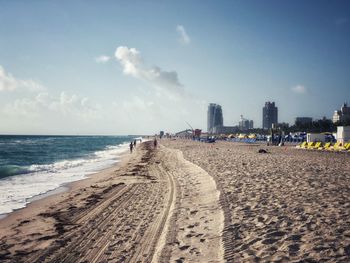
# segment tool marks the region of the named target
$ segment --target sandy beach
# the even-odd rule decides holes
[[[350,262],[350,155],[346,153],[333,153],[301,150],[293,147],[268,147],[261,145],[255,145],[221,142],[213,144],[177,140],[164,142],[167,147],[178,149],[182,151],[186,159],[196,164],[213,176],[221,192],[220,199],[225,215],[225,225],[223,236],[225,252],[224,256],[227,262],[254,262],[258,261],[269,262],[280,261],[287,262]],[[260,148],[266,149],[269,153],[263,154],[257,153]]]
[[[159,147],[154,150],[151,141],[139,145],[134,153],[125,155],[120,163],[89,178],[69,185],[69,190],[32,203],[27,208],[19,210],[0,221],[0,262],[256,262],[282,262],[350,262],[350,154],[300,150],[290,147],[273,147],[223,142],[208,144],[184,140],[162,140]],[[260,148],[266,149],[268,153],[257,153]]]
[[[154,150],[151,142],[145,142],[133,154],[125,156],[122,162],[87,179],[70,185],[70,190],[32,203],[27,208],[16,211],[0,222],[0,261],[5,262],[143,262],[195,261],[220,262],[224,256],[221,235],[224,224],[223,212],[219,204],[219,195],[215,182],[204,170],[185,160],[179,150],[171,150],[162,146]]]

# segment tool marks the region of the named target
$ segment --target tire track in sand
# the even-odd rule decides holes
[[[222,235],[224,224],[224,214],[219,201],[220,192],[217,190],[215,181],[208,173],[196,165],[184,159],[180,151],[162,147],[164,161],[167,165],[167,169],[177,183],[176,192],[176,205],[172,215],[172,219],[169,226],[168,237],[161,256],[159,262],[224,262],[224,252],[222,239]]]
[[[129,165],[111,174],[111,179],[89,186],[88,195],[72,192],[70,198],[38,216],[52,223],[52,227],[46,231],[38,233],[38,237],[32,238],[32,249],[14,251],[4,262],[113,262],[218,262],[223,262],[222,230],[223,226],[223,213],[219,203],[219,192],[212,177],[199,167],[185,160],[180,151],[167,149],[163,147],[153,150],[149,141],[139,148],[135,161],[130,162]],[[19,242],[27,242],[24,235],[17,238]],[[75,198],[81,195],[79,206]]]
[[[139,181],[126,185],[121,185],[117,191],[114,187],[109,192],[105,190],[94,195],[93,206],[82,211],[70,214],[71,218],[66,218],[63,226],[74,225],[69,230],[64,229],[55,241],[47,248],[30,255],[30,257],[17,261],[32,262],[151,262],[158,240],[161,234],[168,216],[169,210],[174,200],[174,183],[168,173],[164,173],[155,157],[158,151],[153,151],[150,143],[145,143],[146,152],[141,159],[142,163],[129,167],[129,171],[126,171],[126,176],[135,178],[142,177]],[[54,217],[60,211],[52,214],[45,214],[46,217]]]

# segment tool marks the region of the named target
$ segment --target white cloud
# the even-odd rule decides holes
[[[146,68],[141,58],[140,53],[137,49],[133,48],[129,48],[124,46],[121,46],[116,49],[115,55],[116,59],[120,62],[123,67],[124,74],[129,75],[142,80],[148,83],[154,87],[160,92],[165,93],[172,97],[180,97],[184,95],[183,85],[180,82],[176,71],[165,71],[160,68],[156,66],[152,68]]]
[[[3,67],[1,65],[0,68],[0,91],[11,91],[16,89],[17,87],[17,82],[15,78],[10,74],[6,73]]]
[[[295,93],[299,94],[303,94],[307,93],[307,90],[305,86],[301,85],[297,85],[291,88],[291,90]]]
[[[108,62],[111,58],[110,57],[105,55],[101,55],[101,56],[95,58],[95,61],[98,63],[104,63]]]
[[[27,80],[16,79],[11,73],[7,73],[4,68],[0,65],[0,91],[13,91],[19,89],[25,89],[32,92],[42,91],[46,89],[44,86],[31,79]]]
[[[62,91],[59,96],[52,96],[46,92],[42,92],[33,97],[28,97],[17,99],[11,103],[9,103],[4,107],[4,111],[7,115],[14,116],[41,117],[40,116],[52,113],[55,113],[64,116],[76,116],[81,117],[84,119],[88,119],[96,117],[99,109],[98,105],[91,102],[88,98],[75,95],[69,95]]]
[[[185,26],[179,25],[177,25],[176,28],[176,30],[180,36],[179,40],[180,42],[181,43],[185,45],[190,43],[190,38],[187,33],[184,27]]]

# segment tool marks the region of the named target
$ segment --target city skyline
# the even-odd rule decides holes
[[[308,116],[318,120],[324,116],[331,119],[334,112],[345,102],[350,102],[350,4],[346,1],[309,1],[305,2],[281,1],[178,1],[174,2],[138,1],[122,2],[106,1],[102,3],[79,1],[0,1],[0,21],[4,26],[0,28],[0,134],[153,134],[161,130],[175,132],[187,128],[186,121],[196,128],[206,129],[207,124],[206,113],[208,103],[215,102],[223,107],[224,125],[238,125],[241,114],[254,122],[254,127],[262,127],[261,108],[265,101],[274,101],[279,108],[279,121],[293,123],[297,116]]]

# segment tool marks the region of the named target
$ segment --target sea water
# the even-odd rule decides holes
[[[10,135],[0,136],[0,216],[24,207],[32,200],[38,196],[54,190],[68,183],[86,178],[88,175],[110,166],[118,161],[122,153],[127,151],[128,145],[135,137],[131,136],[14,136]]]

